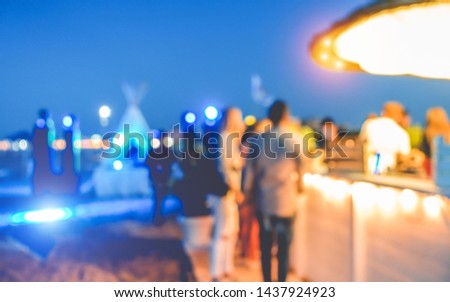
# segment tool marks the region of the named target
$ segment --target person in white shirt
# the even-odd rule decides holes
[[[376,173],[376,170],[381,173],[396,167],[398,154],[406,156],[410,154],[411,150],[410,139],[408,133],[400,125],[404,115],[404,107],[398,102],[386,102],[383,109],[382,116],[366,120],[362,126],[361,130],[360,137],[365,147],[365,155],[367,156],[369,169]]]
[[[223,278],[230,277],[234,270],[234,258],[239,229],[239,212],[238,205],[243,197],[241,191],[241,178],[244,160],[241,156],[240,149],[241,138],[245,127],[242,117],[242,112],[237,108],[229,108],[224,115],[224,126],[221,132],[222,142],[222,155],[220,159],[220,168],[226,183],[230,187],[228,192],[223,198],[209,198],[211,204],[215,222],[211,251],[210,264],[210,273],[213,281],[219,281]]]

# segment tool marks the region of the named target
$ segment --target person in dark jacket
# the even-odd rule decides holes
[[[184,242],[187,249],[193,249],[207,247],[210,241],[210,237],[213,221],[210,210],[206,201],[209,194],[220,196],[224,196],[228,192],[228,187],[218,169],[218,165],[216,160],[201,156],[197,158],[188,157],[180,162],[180,166],[183,176],[180,180],[175,183],[173,187],[173,193],[182,201],[184,221],[183,225],[184,235]]]

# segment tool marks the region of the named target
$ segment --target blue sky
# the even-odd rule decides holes
[[[423,121],[426,108],[436,105],[450,107],[450,82],[406,77],[386,77],[363,74],[333,73],[322,69],[309,60],[308,45],[312,36],[369,1],[356,0],[322,1],[276,0],[220,1],[207,0],[111,1],[40,1],[0,0],[0,137],[19,130],[31,130],[38,108],[49,108],[57,121],[67,112],[79,115],[83,132],[89,134],[101,131],[97,113],[99,106],[105,103],[111,106],[113,113],[111,124],[117,123],[126,106],[126,102],[121,90],[121,82],[146,83],[150,88],[140,107],[152,128],[166,128],[175,123],[184,110],[189,109],[200,112],[209,103],[221,106],[235,105],[243,109],[244,113],[260,113],[264,110],[250,100],[250,74],[257,73],[261,75],[266,89],[275,96],[285,99],[291,106],[293,114],[303,118],[332,116],[339,122],[358,127],[369,112],[379,112],[384,101],[394,99],[402,101],[412,114],[414,121]]]

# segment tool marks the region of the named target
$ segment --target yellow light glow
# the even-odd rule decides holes
[[[386,10],[363,19],[340,34],[334,42],[334,50],[339,57],[348,62],[356,63],[364,70],[370,73],[382,75],[411,75],[430,78],[450,79],[450,39],[447,38],[450,27],[450,3],[432,3],[428,2],[424,4],[417,4]]]
[[[378,191],[377,201],[382,211],[386,214],[394,214],[397,206],[398,193],[395,189],[389,188],[380,188]]]
[[[402,208],[405,212],[410,213],[414,212],[417,208],[419,198],[417,194],[413,191],[408,189],[405,189],[400,193],[399,198],[400,204]]]
[[[257,120],[255,116],[251,115],[247,115],[244,119],[244,122],[246,126],[254,126],[252,125],[256,124]]]
[[[312,174],[308,173],[305,173],[303,176],[303,183],[305,186],[306,187],[310,187],[312,184]]]
[[[333,185],[333,180],[331,178],[324,176],[322,176],[318,184],[318,187],[325,193],[331,191],[332,183]]]
[[[336,68],[339,69],[343,69],[344,65],[345,64],[341,61],[337,61],[335,64]]]
[[[365,211],[370,211],[375,204],[377,194],[377,187],[371,183],[361,182],[356,182],[352,184],[351,191],[352,196],[355,206],[358,210]]]
[[[322,61],[327,61],[329,59],[329,55],[326,53],[322,53],[324,54],[320,54],[322,55],[320,56]]]
[[[346,200],[350,193],[350,188],[348,182],[341,180],[334,180],[329,183],[329,188],[323,188],[329,192],[328,195],[331,199],[335,201],[342,202]]]
[[[311,179],[311,183],[313,187],[317,189],[321,189],[322,180],[322,176],[318,174],[313,174],[315,175],[312,175]]]
[[[441,200],[439,197],[435,196],[431,196],[424,199],[423,204],[425,212],[428,216],[435,218],[439,217],[441,212]]]

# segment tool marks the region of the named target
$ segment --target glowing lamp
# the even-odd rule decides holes
[[[209,106],[205,108],[204,113],[207,119],[212,120],[214,120],[218,118],[219,114],[218,109],[216,107],[212,106]]]
[[[336,71],[360,71],[380,75],[409,75],[428,78],[441,79],[450,79],[450,61],[448,57],[450,50],[450,40],[446,39],[450,25],[450,2],[443,0],[378,0],[368,6],[358,10],[345,19],[336,23],[327,30],[318,35],[313,39],[310,49],[313,60],[319,65],[325,68]]]
[[[109,106],[104,105],[99,108],[99,114],[100,118],[107,119],[109,118],[111,114],[111,110]]]
[[[377,201],[379,206],[384,213],[387,214],[394,214],[396,209],[398,196],[398,192],[394,189],[390,188],[379,188],[378,191]]]
[[[163,139],[163,143],[165,147],[170,148],[174,145],[174,138],[170,137],[166,137]]]
[[[53,149],[58,150],[65,150],[66,146],[66,141],[63,139],[56,139],[58,140],[54,140],[52,144]]]
[[[118,171],[122,170],[123,166],[123,164],[120,160],[116,160],[113,162],[113,166],[114,170]]]
[[[433,196],[431,196],[424,199],[423,204],[425,212],[428,216],[435,218],[439,217],[441,213],[441,200],[439,197]]]
[[[44,119],[40,118],[36,120],[36,127],[40,129],[43,129],[46,125],[46,121]]]
[[[160,139],[154,138],[152,138],[150,142],[151,147],[154,149],[156,149],[160,147],[161,146],[161,142]]]
[[[11,150],[15,152],[18,152],[20,150],[19,145],[20,144],[16,141],[14,141],[11,145]]]
[[[351,191],[352,197],[354,202],[357,209],[363,212],[366,212],[371,210],[375,204],[377,195],[377,187],[371,183],[361,182],[356,182],[352,184]]]
[[[305,173],[303,176],[303,183],[306,187],[310,187],[312,184],[312,179],[313,175],[309,173]]]
[[[405,189],[400,193],[399,198],[400,203],[401,207],[405,212],[410,213],[414,212],[416,210],[418,203],[419,198],[417,194],[413,191],[408,189]]]
[[[196,115],[194,113],[190,112],[189,112],[187,113],[186,113],[184,118],[186,122],[186,123],[191,124],[193,124],[196,120]]]
[[[3,140],[5,141],[0,141],[0,151],[6,151],[10,149],[11,149],[11,143],[7,140]]]
[[[63,125],[65,128],[69,128],[72,127],[73,123],[73,120],[71,116],[64,116],[63,120],[62,121]]]
[[[247,115],[244,119],[244,121],[245,125],[249,127],[255,125],[257,121],[256,117],[252,115]]]
[[[21,139],[18,144],[19,148],[21,151],[25,151],[28,147],[28,143],[25,139]]]
[[[346,199],[349,195],[350,188],[348,183],[346,181],[342,180],[333,180],[333,181],[330,186],[329,190],[329,194],[333,200],[341,202],[346,200]]]
[[[14,214],[11,218],[11,222],[14,224],[23,224],[44,223],[53,222],[57,221],[66,220],[73,216],[72,211],[68,208],[59,208],[55,209],[49,209],[33,211],[22,212]]]

